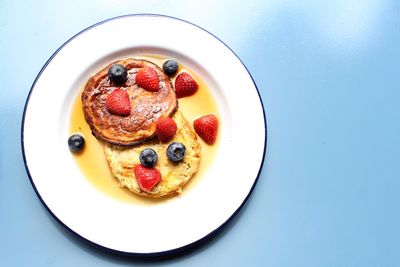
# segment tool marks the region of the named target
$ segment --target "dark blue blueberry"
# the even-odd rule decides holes
[[[184,158],[186,150],[186,148],[182,143],[178,142],[174,142],[170,144],[167,149],[167,157],[172,161],[176,162],[180,161]]]
[[[78,152],[82,150],[84,146],[85,142],[85,141],[82,135],[78,134],[72,134],[68,139],[68,145],[71,152]]]
[[[157,162],[158,158],[157,152],[150,148],[146,148],[140,153],[139,158],[139,159],[142,165],[146,167],[154,167]]]
[[[168,61],[164,62],[163,67],[162,65],[164,73],[171,77],[172,76],[176,74],[178,70],[178,63],[174,60],[166,60]]]
[[[113,64],[108,70],[108,77],[110,80],[111,81],[118,85],[120,85],[126,82],[127,80],[127,71],[125,67],[119,64]]]

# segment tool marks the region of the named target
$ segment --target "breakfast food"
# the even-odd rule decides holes
[[[181,112],[177,111],[172,118],[173,118],[177,125],[177,131],[170,143],[162,143],[156,138],[138,145],[128,147],[109,144],[105,144],[105,154],[109,164],[112,173],[119,181],[121,186],[127,188],[134,193],[150,197],[160,197],[181,192],[182,188],[198,170],[200,162],[200,155],[201,147],[196,135],[190,124],[184,117]],[[145,148],[150,148],[157,152],[158,158],[157,162],[153,168],[148,168],[143,171],[143,167],[134,167],[138,165],[144,167],[140,161],[140,154]],[[154,172],[147,169],[157,170],[160,172],[161,178],[150,191],[148,186],[141,187],[135,174],[150,171],[147,177],[153,182],[158,179]],[[175,153],[175,157],[181,157],[180,160],[172,161],[167,154],[168,147],[174,143],[180,143],[185,145],[185,152]],[[132,170],[139,168],[139,171]],[[156,176],[155,180],[148,177],[154,178]]]
[[[158,139],[162,142],[167,142],[171,140],[175,134],[177,130],[177,127],[176,122],[171,118],[167,117],[165,118],[161,118],[157,121],[156,126],[156,132]]]
[[[171,59],[162,62],[156,57],[130,58],[118,60],[106,66],[92,76],[85,85],[80,100],[80,117],[84,124],[71,128],[69,142],[70,150],[80,159],[87,158],[86,162],[92,162],[93,157],[102,154],[103,158],[96,160],[101,166],[90,163],[90,173],[97,172],[95,179],[102,179],[106,172],[115,188],[123,187],[137,195],[153,198],[175,195],[182,192],[184,186],[199,171],[202,154],[205,155],[203,164],[209,164],[211,156],[209,147],[217,141],[218,119],[213,113],[216,109],[211,95],[207,93],[204,83],[192,72],[176,61]],[[189,114],[190,122],[185,118],[184,114]],[[183,107],[178,107],[178,98]],[[115,180],[121,186],[115,187]],[[205,149],[200,145],[204,140]],[[87,142],[84,150],[85,138]],[[76,133],[81,131],[82,135]]]
[[[161,173],[156,168],[152,168],[146,167],[140,164],[136,164],[133,169],[137,183],[140,189],[144,192],[151,193],[151,192],[156,185],[161,181]]]
[[[72,134],[68,139],[68,145],[71,152],[75,153],[79,152],[83,149],[85,142],[85,141],[83,136],[79,134]]]
[[[108,76],[109,80],[118,85],[120,85],[126,82],[127,80],[127,71],[125,67],[123,65],[119,64],[113,64],[108,70]]]
[[[175,75],[177,72],[179,67],[178,63],[174,60],[170,60],[172,59],[165,61],[162,66],[164,73],[171,77]]]
[[[152,92],[156,92],[160,89],[159,86],[160,80],[157,73],[154,68],[150,67],[146,67],[139,70],[136,75],[135,80],[137,84],[137,85],[146,90]]]
[[[175,86],[176,96],[179,98],[190,96],[196,93],[198,89],[198,85],[191,75],[185,72],[181,72],[176,78],[175,81]]]
[[[167,149],[167,156],[170,160],[174,162],[178,162],[182,160],[186,154],[186,146],[183,144],[179,142],[174,142],[170,144]]]
[[[194,129],[196,132],[207,144],[212,145],[216,140],[218,129],[218,121],[217,117],[213,114],[209,114],[200,117],[195,120],[194,119],[193,125]]]
[[[139,159],[141,164],[146,167],[154,167],[157,162],[158,158],[157,152],[154,149],[150,148],[146,148],[140,152]]]
[[[150,61],[131,58],[119,60],[109,65],[101,70],[89,79],[84,88],[82,95],[82,103],[85,118],[91,129],[94,136],[99,139],[109,143],[123,145],[133,145],[150,139],[154,137],[156,132],[155,124],[159,118],[171,116],[178,107],[178,103],[174,89],[168,76],[166,76],[160,67]],[[138,74],[139,76],[139,81],[136,80]]]

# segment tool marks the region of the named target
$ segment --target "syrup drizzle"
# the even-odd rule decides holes
[[[70,134],[75,133],[81,133],[85,139],[85,148],[80,153],[72,155],[76,162],[84,177],[97,189],[108,196],[121,201],[140,204],[150,204],[161,201],[165,201],[165,199],[151,199],[134,194],[125,188],[121,188],[116,178],[113,177],[104,154],[103,147],[103,143],[95,138],[91,133],[90,127],[85,120],[82,107],[81,96],[82,88],[74,100],[71,113],[69,130]],[[192,96],[178,99],[179,103],[179,109],[190,123],[199,116],[212,113],[220,119],[217,105],[209,89],[202,79],[187,67],[180,64],[178,72],[184,71],[193,76],[199,85],[198,91]],[[205,173],[215,157],[219,142],[217,137],[217,141],[214,145],[209,146],[198,137],[202,147],[200,169],[183,189],[182,194],[188,194]],[[146,55],[135,58],[146,59],[153,62],[161,67],[164,61],[169,58],[159,55]],[[174,84],[174,77],[171,82]]]

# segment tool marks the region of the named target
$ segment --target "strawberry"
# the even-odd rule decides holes
[[[171,140],[175,134],[177,130],[177,126],[175,122],[172,118],[168,117],[164,118],[161,118],[157,121],[156,126],[156,132],[158,137],[161,142],[167,142]]]
[[[146,67],[144,68],[139,70],[136,75],[136,83],[141,87],[146,90],[153,92],[158,91],[159,89],[159,83],[160,81],[156,71],[151,67]]]
[[[114,115],[125,116],[129,116],[131,111],[131,106],[130,99],[128,94],[125,90],[118,88],[114,90],[107,96],[105,104],[106,108],[110,113]]]
[[[216,140],[218,129],[218,121],[217,117],[213,114],[209,114],[196,119],[193,123],[193,126],[197,134],[208,144],[213,144]]]
[[[175,89],[177,97],[180,98],[193,95],[197,92],[199,86],[198,86],[197,82],[193,79],[191,75],[185,72],[181,72],[176,78],[175,81]]]
[[[134,173],[138,184],[140,188],[144,191],[149,193],[161,180],[161,174],[157,169],[153,168],[146,167],[141,164],[137,164],[134,168]]]

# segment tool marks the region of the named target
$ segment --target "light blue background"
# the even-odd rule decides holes
[[[50,1],[0,1],[0,250],[0,266],[89,266],[146,265],[154,263],[161,265],[194,266],[400,266],[400,172],[399,168],[400,140],[400,2],[386,0],[290,1],[130,1],[126,0]],[[156,261],[146,261],[112,255],[88,246],[62,228],[46,211],[32,189],[23,165],[20,141],[20,127],[24,103],[33,81],[43,65],[56,49],[77,32],[101,20],[129,13],[158,13],[177,17],[193,22],[216,35],[235,51],[250,71],[259,89],[266,110],[268,125],[268,145],[266,159],[258,184],[246,205],[228,226],[216,238],[182,256]],[[43,128],[43,146],[46,150],[46,132]]]

